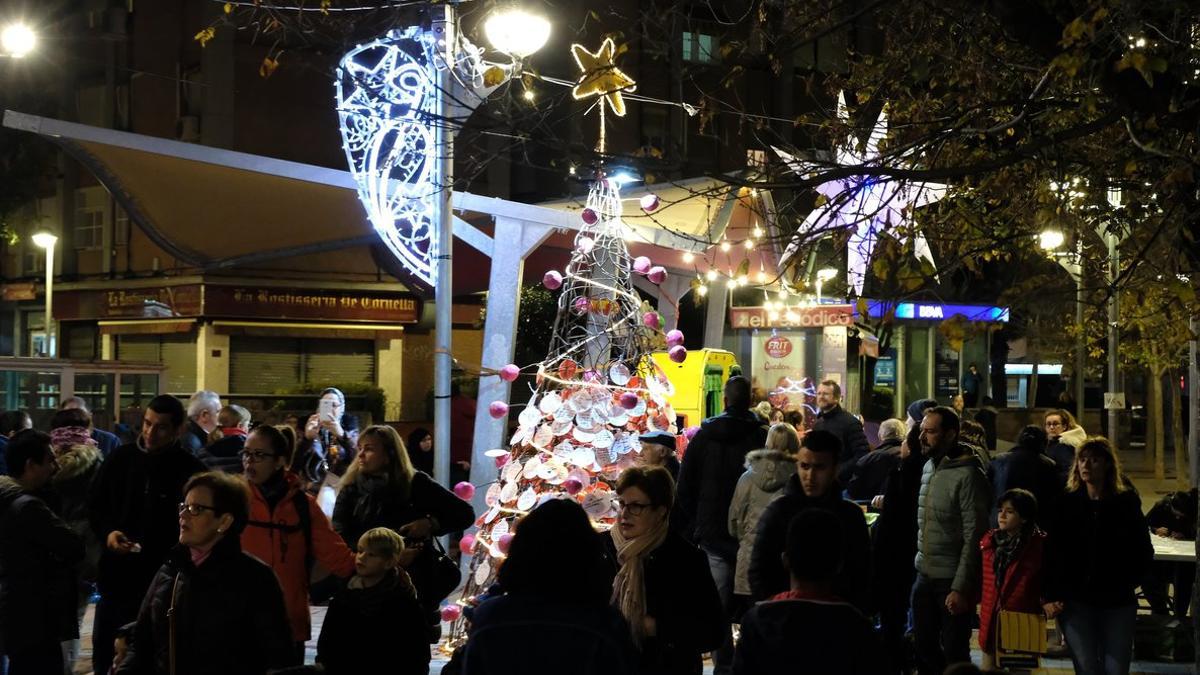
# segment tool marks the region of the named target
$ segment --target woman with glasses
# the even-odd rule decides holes
[[[355,546],[364,532],[377,527],[387,527],[405,537],[406,547],[400,563],[409,572],[430,622],[432,638],[440,629],[438,605],[452,589],[438,590],[437,565],[441,554],[434,550],[434,538],[468,528],[474,520],[474,512],[470,504],[460,499],[426,474],[414,469],[403,442],[395,429],[386,425],[372,425],[359,435],[357,456],[344,475],[333,511],[332,522],[334,528],[349,545]]]
[[[1129,672],[1137,607],[1135,591],[1145,576],[1153,556],[1153,550],[1138,494],[1126,484],[1117,458],[1109,441],[1102,437],[1092,437],[1080,445],[1069,481],[1067,493],[1059,502],[1056,524],[1047,543],[1048,572],[1044,591],[1046,615],[1051,618],[1057,617],[1069,647],[1076,672],[1085,675]]]
[[[632,467],[622,473],[617,485],[618,522],[603,539],[610,560],[616,571],[613,587],[612,601],[628,621],[634,642],[641,652],[638,672],[644,675],[694,675],[702,672],[702,653],[716,649],[722,644],[728,624],[704,554],[668,528],[669,517],[674,501],[674,482],[665,468]]]
[[[242,550],[240,537],[249,517],[248,489],[242,478],[219,472],[195,474],[184,487],[184,501],[179,506],[179,542],[155,576],[139,612],[134,638],[116,674],[188,675],[195,673],[221,673],[225,675],[259,675],[288,666],[293,660],[293,643],[282,593],[276,576],[267,565]]]
[[[1085,430],[1078,424],[1070,412],[1060,409],[1054,409],[1045,413],[1043,426],[1048,438],[1046,453],[1056,464],[1061,481],[1060,485],[1065,485],[1073,470],[1077,450],[1087,438]]]
[[[317,563],[334,575],[345,578],[354,574],[354,555],[334,530],[314,498],[303,490],[300,477],[288,470],[295,445],[295,432],[292,428],[265,426],[256,427],[246,438],[241,457],[245,477],[250,485],[250,512],[248,526],[242,537],[244,550],[265,562],[276,572],[283,590],[294,641],[293,665],[303,664],[304,644],[311,636],[309,589],[313,565]]]

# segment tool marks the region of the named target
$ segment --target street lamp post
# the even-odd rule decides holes
[[[1115,394],[1122,390],[1118,372],[1118,351],[1119,293],[1117,283],[1120,271],[1119,245],[1124,236],[1115,221],[1110,227],[1097,226],[1097,231],[1105,242],[1108,256],[1108,272],[1107,277],[1109,293],[1107,319],[1107,392]],[[1121,410],[1114,406],[1107,406],[1108,435],[1114,444],[1118,443],[1119,417]],[[1115,208],[1120,208],[1122,204],[1122,190],[1118,187],[1109,187],[1106,195],[1108,202]]]
[[[53,293],[53,278],[54,252],[57,240],[57,236],[46,230],[35,232],[32,237],[34,244],[45,250],[46,257],[45,264],[45,314],[44,319],[45,341],[45,355],[50,358],[56,358],[56,347],[54,336],[52,311]]]
[[[1046,230],[1039,235],[1040,247],[1047,251],[1062,268],[1067,271],[1074,281],[1076,286],[1075,304],[1077,333],[1074,364],[1074,395],[1076,400],[1075,413],[1077,419],[1082,425],[1085,411],[1084,398],[1085,389],[1084,384],[1085,357],[1084,312],[1085,295],[1082,272],[1082,262],[1083,246],[1082,239],[1077,239],[1075,255],[1057,251],[1065,241],[1064,235],[1058,230]]]

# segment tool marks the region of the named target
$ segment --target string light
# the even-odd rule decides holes
[[[703,284],[697,287],[697,293],[702,297],[706,295],[708,291],[708,287]]]
[[[761,227],[755,226],[753,231],[753,235],[755,238],[759,238],[763,237],[764,233]]]
[[[684,252],[682,256],[683,262],[690,264],[694,262],[695,258],[694,254],[690,252]]]
[[[731,249],[731,244],[727,239],[720,244],[720,249],[724,252],[729,252]]]
[[[751,239],[747,239],[744,243],[744,247],[748,250],[752,250],[754,247],[754,241]]]
[[[710,268],[705,274],[706,279],[711,282],[716,280],[718,275],[716,271]]]
[[[533,91],[529,89],[525,89],[523,96],[527,101],[532,102],[535,100],[535,95]]]

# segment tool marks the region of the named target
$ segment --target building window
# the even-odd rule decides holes
[[[746,162],[748,168],[761,170],[766,168],[767,160],[766,151],[761,149],[749,149],[747,152],[747,158]]]
[[[717,50],[718,42],[716,36],[700,33],[682,32],[682,53],[684,61],[709,64],[717,62]]]
[[[101,248],[103,243],[103,233],[105,214],[108,204],[108,196],[101,187],[90,187],[77,190],[75,202],[75,224],[73,242],[76,250],[89,250]]]

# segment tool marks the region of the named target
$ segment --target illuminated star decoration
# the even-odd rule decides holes
[[[589,51],[580,44],[573,44],[571,50],[575,60],[582,73],[572,90],[572,95],[577,101],[595,96],[601,99],[598,103],[600,110],[600,139],[599,148],[603,153],[605,142],[605,126],[604,107],[606,103],[617,117],[622,117],[627,113],[622,93],[635,91],[636,82],[613,64],[617,50],[612,38],[606,38],[595,53]]]
[[[861,297],[866,271],[880,234],[888,233],[903,244],[907,241],[906,231],[914,209],[939,201],[945,194],[948,186],[936,183],[913,183],[876,176],[861,175],[826,181],[815,189],[828,200],[828,206],[815,209],[810,213],[781,257],[780,268],[798,251],[800,246],[812,233],[837,229],[853,229],[847,244],[847,287]],[[886,113],[881,112],[862,151],[856,149],[856,138],[850,137],[837,153],[835,167],[880,166],[879,144],[886,136],[888,128]],[[829,169],[828,165],[802,160],[775,147],[775,151],[797,175],[804,177]],[[937,267],[927,241],[921,233],[914,233],[913,255]],[[849,119],[844,94],[839,94],[838,119],[845,121]]]

